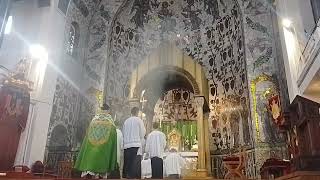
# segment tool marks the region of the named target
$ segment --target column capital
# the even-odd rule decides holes
[[[195,101],[198,107],[203,107],[204,103],[204,96],[195,96]]]

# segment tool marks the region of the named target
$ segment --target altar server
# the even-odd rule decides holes
[[[134,107],[131,111],[132,117],[129,118],[125,120],[123,127],[124,152],[124,160],[123,177],[126,178],[133,178],[135,177],[138,170],[138,166],[135,166],[137,155],[137,153],[138,149],[142,147],[142,143],[141,140],[144,139],[146,131],[142,120],[138,117],[139,109],[140,108]]]
[[[135,167],[136,165],[136,175],[133,177],[136,179],[141,179],[141,170],[142,166],[141,165],[142,157],[145,147],[144,149],[145,145],[145,140],[143,139],[142,138],[141,143],[142,144],[141,148],[139,148],[137,153]]]
[[[119,121],[115,121],[115,124],[117,128],[116,130],[117,136],[117,164],[116,169],[109,174],[108,174],[107,178],[110,179],[120,179],[121,177],[122,165],[121,158],[122,160],[123,148],[123,136],[121,130],[119,128]]]
[[[177,179],[181,178],[181,171],[182,169],[185,165],[185,160],[178,154],[176,149],[172,148],[169,153],[166,157],[164,161],[164,169],[166,176],[170,179]]]
[[[117,137],[116,128],[114,124],[113,120],[109,112],[109,105],[104,104],[99,113],[95,115],[90,124],[87,131],[86,135],[84,139],[78,156],[74,168],[82,172],[82,177],[87,176],[104,176],[108,173],[116,169],[117,161]]]
[[[163,159],[164,152],[166,145],[166,138],[165,134],[158,130],[159,127],[157,123],[154,123],[153,126],[154,130],[149,134],[146,141],[146,145],[145,150],[149,155],[151,158],[152,174],[152,178],[155,179],[162,179],[163,177]]]

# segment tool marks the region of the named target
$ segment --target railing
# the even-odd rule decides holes
[[[64,161],[66,161],[75,162],[78,152],[79,151],[64,150],[60,150],[47,148],[46,156],[44,161],[46,166],[46,169],[50,169],[51,170],[55,173],[59,172],[58,171],[58,168],[59,162]]]

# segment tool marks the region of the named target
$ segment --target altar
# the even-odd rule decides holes
[[[142,108],[141,116],[146,126],[147,132],[152,132],[152,124],[158,124],[159,130],[163,132],[166,136],[167,143],[166,152],[173,148],[185,159],[186,165],[182,170],[182,175],[184,178],[201,177],[206,177],[208,168],[206,156],[207,152],[204,141],[205,132],[203,127],[205,123],[203,116],[204,96],[195,96],[193,92],[189,90],[181,88],[174,89],[164,92],[159,98],[148,95],[148,91],[142,91],[139,102]],[[167,153],[165,153],[164,158],[166,157]]]
[[[167,138],[167,149],[168,151],[173,148],[177,150],[179,153],[184,159],[186,164],[185,165],[182,170],[182,177],[191,177],[195,175],[197,171],[198,155],[197,126],[195,121],[190,121],[178,120],[180,121],[167,122],[163,123],[160,129],[166,134]],[[168,153],[169,152],[165,152],[164,156],[164,160],[165,159]]]
[[[185,159],[186,165],[182,170],[182,177],[191,177],[195,175],[197,171],[198,152],[180,152],[179,154]],[[168,153],[166,152],[164,155],[164,159],[165,159]]]

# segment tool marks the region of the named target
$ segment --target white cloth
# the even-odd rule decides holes
[[[164,162],[164,171],[167,177],[168,176],[173,174],[177,174],[181,175],[181,170],[185,165],[186,164],[184,159],[177,153],[169,153],[165,159]]]
[[[142,139],[141,142],[141,147],[138,149],[137,154],[138,155],[142,155],[144,151],[145,147],[145,139]]]
[[[152,176],[152,170],[151,163],[151,159],[146,157],[146,153],[145,152],[142,160],[141,163],[141,178],[143,179],[147,178],[151,178]]]
[[[108,173],[104,174],[104,175],[96,173],[94,173],[90,171],[84,171],[86,172],[82,172],[81,177],[82,178],[88,175],[90,175],[94,177],[95,179],[99,179],[99,176],[103,176],[104,179],[107,179]]]
[[[123,153],[121,153],[123,149],[123,137],[122,132],[118,129],[116,129],[117,135],[117,162],[120,167],[121,158],[121,154]]]
[[[132,148],[133,147],[142,147],[141,143],[141,139],[143,139],[145,135],[146,132],[145,127],[142,120],[138,117],[133,116],[125,120],[122,131],[123,131],[123,137],[124,145],[124,149]]]
[[[146,143],[145,151],[149,154],[150,158],[155,157],[163,158],[164,150],[166,146],[166,138],[165,134],[160,131],[156,130],[154,130],[149,134],[147,138]]]

